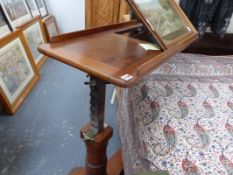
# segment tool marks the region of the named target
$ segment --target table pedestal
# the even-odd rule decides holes
[[[104,112],[105,100],[106,84],[100,80],[93,77],[91,77],[89,82],[85,84],[90,84],[91,94],[90,92],[91,98],[90,102],[91,106],[91,122],[84,127],[81,131],[81,137],[85,143],[86,147],[86,168],[76,168],[71,171],[68,175],[121,175],[123,168],[121,157],[121,150],[117,151],[113,157],[108,161],[107,154],[107,150],[108,142],[113,134],[113,129],[109,126],[104,126]]]

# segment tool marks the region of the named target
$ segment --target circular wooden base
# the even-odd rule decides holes
[[[123,167],[121,155],[121,150],[118,150],[108,162],[107,170],[107,174],[110,175],[120,175],[124,174],[123,171]],[[85,168],[77,167],[70,171],[69,175],[86,175],[86,173]]]
[[[71,171],[69,174],[70,175],[86,175],[85,172],[85,168],[82,168],[79,167],[75,168],[72,170]]]

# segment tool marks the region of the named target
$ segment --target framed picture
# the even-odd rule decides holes
[[[32,16],[35,17],[39,15],[40,15],[40,13],[36,3],[35,0],[26,0],[26,2]]]
[[[6,36],[0,40],[0,95],[1,101],[7,112],[11,114],[15,113],[23,101],[32,89],[35,84],[39,78],[38,72],[36,71],[34,62],[33,62],[31,54],[26,47],[28,47],[22,34],[18,29],[17,31],[10,34]]]
[[[48,41],[50,41],[52,37],[58,35],[60,33],[58,27],[56,20],[54,16],[48,15],[50,16],[46,17],[43,21],[43,24],[45,29],[45,33]]]
[[[181,41],[185,39],[191,35],[196,35],[196,30],[185,15],[177,3],[173,0],[127,0],[135,13],[141,20],[147,28],[150,33],[154,38],[154,39],[158,41],[161,47],[165,50],[172,46],[176,43]]]
[[[38,17],[35,17],[29,22],[21,26],[20,27],[21,31],[22,31],[27,43],[28,44],[34,60],[38,68],[40,68],[43,64],[45,61],[47,57],[39,52],[37,51],[38,46],[47,42],[46,38],[44,34],[45,33],[44,30],[42,22],[41,16],[36,16]]]
[[[1,0],[2,7],[12,27],[12,28],[16,29],[15,28],[27,21],[32,17],[25,1],[23,0]]]
[[[11,28],[8,21],[7,20],[7,19],[2,9],[1,4],[0,6],[0,38],[11,32],[12,29]]]
[[[42,17],[43,18],[47,16],[48,14],[47,6],[46,5],[44,1],[45,0],[35,0],[36,3]]]

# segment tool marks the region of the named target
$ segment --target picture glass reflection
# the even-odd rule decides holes
[[[169,0],[134,0],[135,3],[140,11],[143,15],[146,20],[150,25],[152,29],[152,30],[156,31],[159,36],[161,37],[165,44],[168,44],[172,42],[177,38],[189,32],[191,32],[191,30],[185,23],[181,17],[180,17],[175,9],[173,2]]]

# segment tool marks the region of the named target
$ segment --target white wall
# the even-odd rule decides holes
[[[70,32],[80,30],[85,28],[85,0],[45,0],[49,13],[55,16],[60,30],[61,30],[62,33]]]

